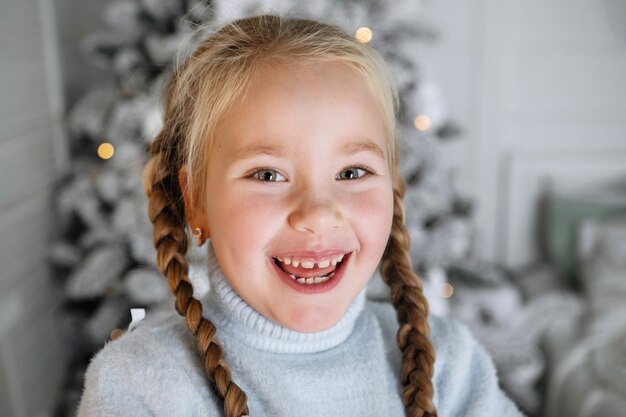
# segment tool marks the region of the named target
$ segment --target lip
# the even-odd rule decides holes
[[[333,289],[343,278],[346,268],[351,258],[352,252],[346,254],[339,267],[328,281],[317,284],[300,284],[294,280],[274,262],[273,258],[268,258],[268,261],[280,279],[284,282],[291,288],[299,293],[308,294],[319,294],[327,292]]]
[[[342,255],[346,255],[352,252],[351,250],[341,249],[328,249],[326,250],[317,251],[311,250],[300,250],[285,252],[276,253],[270,256],[273,258],[283,258],[287,257],[292,258],[298,258],[304,260],[312,261],[316,263],[323,260],[328,259],[334,256]]]

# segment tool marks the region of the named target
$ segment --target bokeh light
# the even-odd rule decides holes
[[[441,286],[440,291],[440,296],[445,299],[449,298],[453,295],[454,289],[452,285],[448,283],[445,283]]]
[[[414,125],[417,130],[422,131],[426,131],[430,128],[431,124],[431,119],[427,115],[421,114],[417,116],[416,116],[414,120]]]
[[[355,37],[359,42],[364,44],[370,42],[373,37],[373,33],[371,29],[367,27],[364,26],[359,28],[356,31]]]
[[[111,143],[105,142],[101,144],[100,144],[97,150],[97,153],[100,158],[106,160],[110,159],[114,154],[115,150],[113,145]]]

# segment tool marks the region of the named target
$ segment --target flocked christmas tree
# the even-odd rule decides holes
[[[408,225],[412,243],[411,254],[416,271],[424,273],[431,303],[435,306],[443,300],[436,295],[446,275],[426,272],[440,271],[467,256],[471,248],[472,231],[469,202],[438,162],[441,140],[454,136],[454,126],[449,122],[437,85],[421,78],[415,48],[416,42],[431,42],[435,37],[434,30],[420,18],[422,2],[413,0],[390,2],[369,0],[298,2],[290,0],[267,2],[247,0],[216,2],[197,0],[115,0],[106,5],[103,30],[94,33],[83,42],[88,56],[95,64],[108,67],[115,75],[115,84],[93,88],[76,104],[69,117],[72,170],[60,185],[56,203],[62,232],[51,253],[67,296],[64,309],[65,327],[75,350],[67,383],[57,415],[71,415],[82,389],[82,377],[89,358],[109,337],[111,330],[127,322],[129,307],[151,307],[172,299],[164,279],[155,269],[152,230],[146,214],[147,202],[140,182],[148,145],[161,127],[160,96],[164,81],[181,51],[203,32],[196,27],[260,12],[289,13],[337,23],[359,40],[377,49],[391,66],[400,93],[402,109],[399,120],[399,136],[402,147],[402,172],[407,181],[406,208]],[[199,292],[208,289],[200,270],[193,278]],[[202,258],[195,263],[202,266]]]

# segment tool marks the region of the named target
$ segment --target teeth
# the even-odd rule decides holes
[[[303,261],[299,261],[288,257],[277,257],[276,259],[280,262],[286,265],[292,265],[295,267],[299,266],[306,269],[312,269],[316,267],[316,262],[307,260]],[[317,262],[317,268],[326,268],[330,266],[330,265],[335,266],[344,259],[344,255],[339,255],[329,260],[327,259]]]
[[[297,278],[297,277],[291,274],[290,275],[291,278],[301,284],[309,285],[312,284],[317,284],[325,282],[329,280],[334,274],[335,273],[329,274],[331,275],[321,277],[301,278]]]
[[[330,261],[329,260],[326,260],[318,262],[318,268],[326,268],[330,265]]]
[[[306,269],[311,269],[315,266],[315,262],[311,261],[303,261],[301,264],[302,267]]]
[[[332,259],[331,262],[331,263],[334,267],[337,263],[341,262],[344,256],[345,255],[341,255],[337,257]]]

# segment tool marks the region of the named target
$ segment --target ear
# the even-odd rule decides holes
[[[187,179],[187,166],[183,166],[179,172],[178,178],[180,187],[184,202],[186,219],[191,230],[198,227],[202,229],[205,237],[209,237],[208,220],[204,208],[204,204],[196,198],[192,198],[187,187],[188,182]]]

